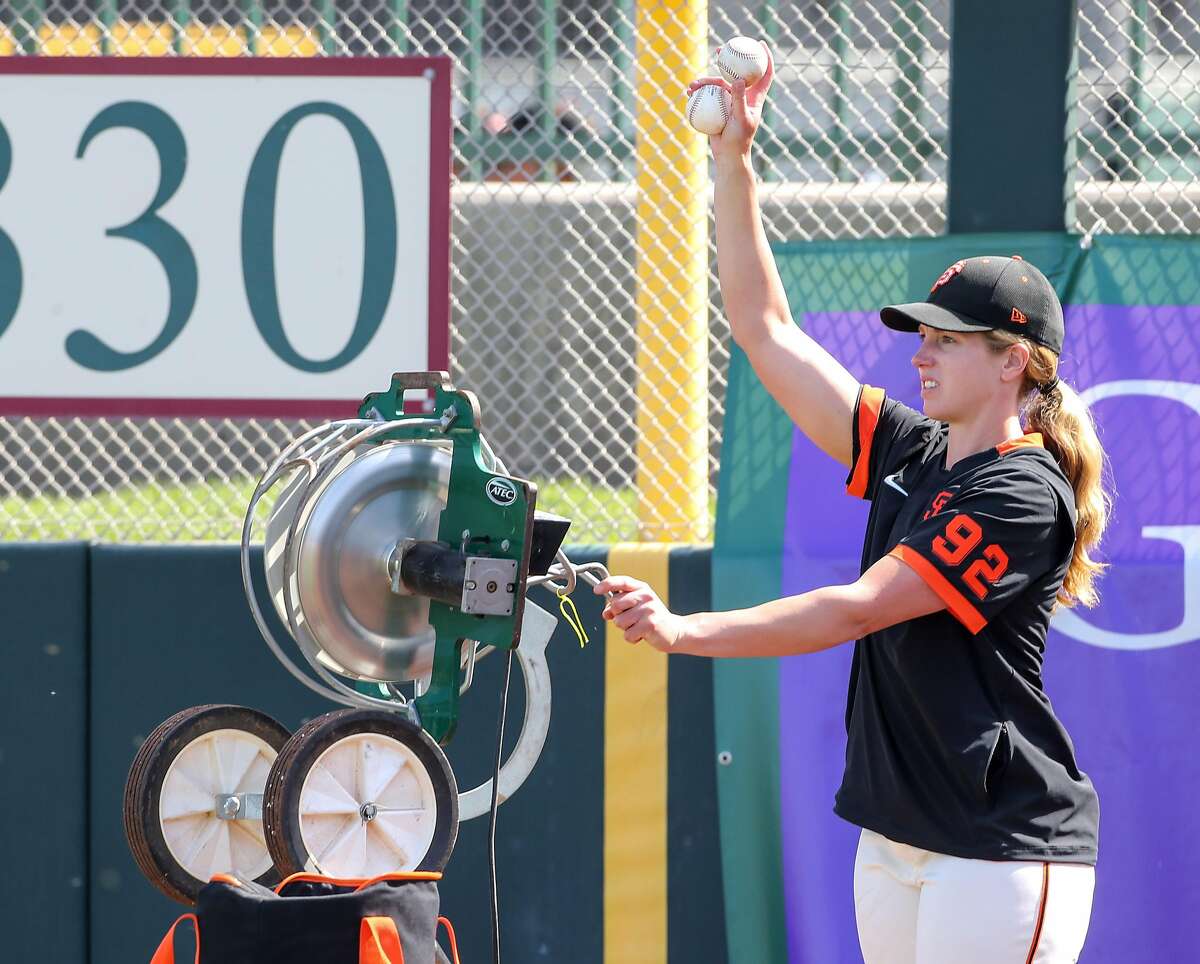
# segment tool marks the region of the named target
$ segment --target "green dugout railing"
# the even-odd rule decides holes
[[[483,99],[481,78],[486,42],[486,0],[467,0],[460,57],[466,70],[464,95],[468,106],[455,137],[469,179],[479,179],[502,162],[535,162],[542,180],[554,180],[557,167],[586,159],[615,161],[614,179],[627,180],[633,177],[635,94],[631,83],[636,0],[613,0],[612,35],[606,52],[614,66],[611,100],[612,134],[600,137],[582,128],[566,131],[557,122],[552,74],[560,52],[559,0],[541,0],[538,18],[540,49],[537,59],[536,101],[530,112],[536,120],[520,130],[491,134],[483,128],[480,109]],[[849,134],[847,52],[851,20],[849,0],[832,3],[831,14],[837,28],[831,45],[834,59],[831,113],[837,122],[831,130],[765,139],[760,154],[763,178],[771,181],[780,158],[817,158],[827,162],[837,180],[855,179],[845,159],[860,156],[888,165],[887,176],[900,182],[913,179],[939,146],[922,131],[919,121],[924,8],[914,0],[905,0],[901,10],[892,124],[857,139]],[[18,0],[9,7],[8,26],[17,51],[24,54],[38,54],[47,17],[46,0]],[[339,53],[338,23],[341,6],[334,0],[316,0],[317,21],[312,28],[322,54]],[[390,0],[388,36],[400,54],[412,53],[411,28],[415,19],[409,0]],[[113,29],[120,21],[120,0],[99,0],[95,22],[102,28],[101,53],[114,54]],[[759,35],[776,44],[781,34],[780,0],[763,0],[756,11]],[[263,0],[241,0],[241,22],[228,25],[251,36],[260,33],[265,21]],[[174,0],[168,4],[173,22],[188,25],[205,6],[196,0]],[[182,54],[186,41],[184,30],[171,31],[171,50]],[[244,47],[248,56],[258,52],[251,42]]]
[[[492,134],[484,130],[478,110],[468,109],[455,136],[470,179],[477,179],[503,162],[534,162],[543,180],[554,180],[557,162],[567,166],[586,159],[615,161],[617,181],[632,177],[634,92],[630,82],[636,0],[613,0],[612,38],[606,51],[614,66],[611,100],[612,134],[601,138],[584,130],[562,131],[555,118],[552,73],[560,51],[559,0],[541,0],[539,13],[540,51],[538,57],[536,121],[521,130]],[[828,131],[762,139],[759,157],[763,179],[774,180],[780,158],[814,158],[826,162],[835,180],[853,180],[856,175],[846,160],[860,157],[883,163],[891,181],[913,180],[940,145],[920,126],[922,49],[926,13],[922,4],[907,0],[899,10],[892,122],[865,136],[850,135],[849,80],[846,64],[852,20],[850,0],[835,0],[828,13],[836,28],[830,44],[834,63],[829,108],[835,122]],[[1116,94],[1098,123],[1084,125],[1081,147],[1105,160],[1109,178],[1159,180],[1199,173],[1200,103],[1151,98],[1146,92],[1149,0],[1131,0],[1130,39],[1124,54],[1128,69],[1126,84]],[[482,103],[481,71],[485,46],[485,0],[468,0],[463,29],[467,103],[474,108]],[[46,0],[17,0],[8,6],[7,25],[18,53],[38,54],[47,20]],[[400,54],[411,54],[413,14],[409,0],[389,0],[388,37]],[[337,54],[339,5],[335,0],[316,0],[317,21],[312,27],[322,53]],[[778,0],[762,0],[757,9],[758,34],[776,46],[784,27]],[[99,0],[95,22],[102,28],[101,53],[114,54],[112,36],[121,14],[120,0]],[[263,0],[241,0],[241,26],[256,34],[264,24]],[[188,24],[203,4],[195,0],[168,0],[173,22]],[[179,30],[171,32],[171,50],[182,54],[186,36]]]

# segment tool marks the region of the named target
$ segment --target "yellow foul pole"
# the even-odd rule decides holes
[[[637,105],[636,136],[637,187],[637,325],[638,347],[637,473],[639,541],[696,542],[708,540],[707,312],[708,240],[706,204],[708,141],[687,124],[684,114],[687,82],[704,72],[707,64],[707,0],[640,0],[636,20]]]

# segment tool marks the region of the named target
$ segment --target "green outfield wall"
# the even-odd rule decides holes
[[[137,546],[48,543],[0,545],[0,653],[0,846],[9,866],[0,879],[0,919],[5,961],[47,964],[133,964],[146,960],[181,908],[154,890],[135,867],[123,837],[121,800],[127,770],[138,747],[156,724],[180,708],[210,702],[238,703],[265,710],[293,730],[310,717],[336,708],[298,685],[272,657],[252,623],[242,592],[236,545]],[[645,714],[624,711],[618,687],[609,686],[605,633],[598,599],[581,588],[574,597],[591,640],[584,649],[564,624],[548,646],[555,702],[544,754],[524,787],[500,809],[497,841],[504,962],[722,961],[725,936],[718,829],[711,662],[683,656],[666,659],[665,688],[655,693],[665,727],[655,765],[665,767],[665,814],[606,798],[606,785],[628,787],[628,781],[605,780],[605,738],[640,737]],[[605,947],[604,934],[628,932],[613,915],[638,912],[606,889],[605,813],[624,813],[631,836],[661,841],[641,858],[640,872],[664,882],[658,912],[666,947]],[[441,888],[443,910],[456,924],[463,961],[490,960],[486,817],[464,823]],[[462,789],[490,776],[504,661],[494,656],[479,663],[474,684],[463,700],[461,724],[447,751]],[[711,607],[711,553],[707,547],[660,547],[667,595],[674,611],[686,613]],[[523,710],[523,689],[516,675],[510,692],[508,742],[513,743]],[[568,550],[574,562],[606,561],[621,548],[578,547]],[[535,589],[531,597],[546,609],[557,608],[550,594]],[[609,890],[621,878],[609,859]]]

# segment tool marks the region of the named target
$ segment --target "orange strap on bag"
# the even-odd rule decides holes
[[[443,878],[441,872],[416,872],[384,874],[373,878],[336,878],[314,873],[300,872],[289,876],[274,887],[274,893],[279,894],[289,885],[296,882],[322,883],[351,888],[357,891],[377,883],[391,881],[403,882],[416,881],[439,881]]]
[[[393,920],[388,917],[364,917],[361,922],[360,933],[359,964],[404,964],[404,956],[399,935]]]
[[[356,892],[383,882],[395,882],[440,881],[443,875],[439,872],[409,872],[405,873],[392,873],[380,875],[372,878],[346,882],[355,885]]]
[[[388,917],[367,917],[362,919],[360,934],[359,964],[404,964],[404,956],[398,932],[392,919]],[[446,928],[450,943],[452,964],[461,964],[458,952],[455,933],[449,919],[439,916],[438,923]]]
[[[449,920],[444,917],[438,917],[438,924],[443,925],[447,931],[450,943],[452,964],[460,964],[460,961],[457,947],[455,933]]]
[[[175,964],[174,945],[174,935],[179,924],[186,920],[191,921],[196,935],[196,945],[195,964],[199,964],[200,958],[200,937],[198,920],[195,914],[185,914],[178,918],[168,931],[153,955],[150,964]]]

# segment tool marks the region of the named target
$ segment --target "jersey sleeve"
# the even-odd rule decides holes
[[[1060,564],[1063,547],[1063,521],[1057,500],[1049,485],[1027,466],[1020,465],[1021,459],[1006,458],[982,471],[943,504],[937,513],[925,516],[890,553],[912,567],[945,603],[947,608],[972,634],[978,633],[1005,605],[1030,585]]]
[[[873,500],[883,477],[902,464],[916,451],[923,447],[931,431],[936,430],[937,423],[909,407],[886,396],[884,390],[863,384],[855,404],[852,425],[852,462],[846,485],[847,494],[868,500]]]

